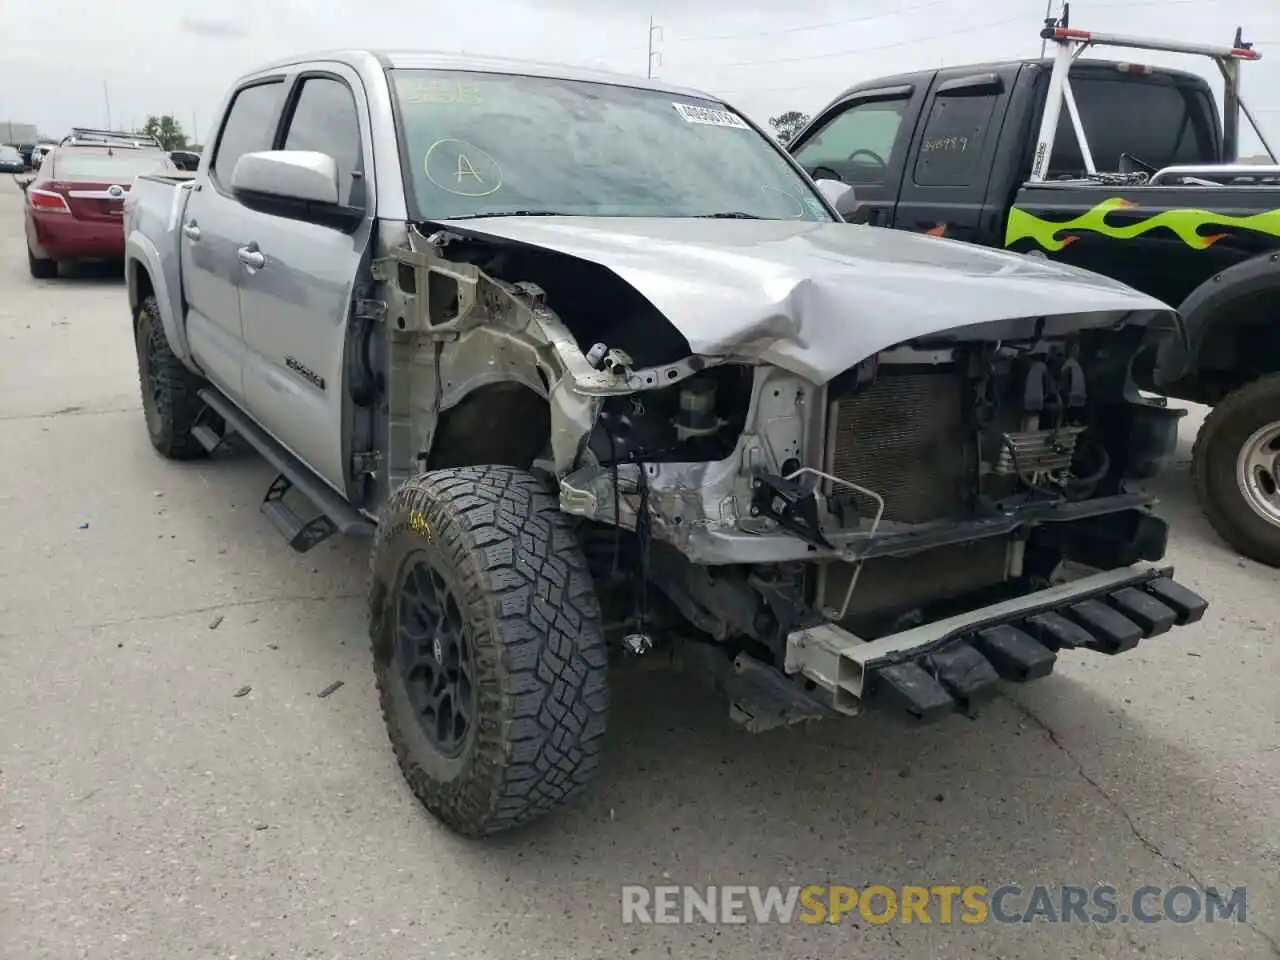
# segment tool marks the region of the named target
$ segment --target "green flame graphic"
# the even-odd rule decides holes
[[[1218,213],[1199,209],[1179,209],[1167,210],[1135,223],[1119,226],[1108,224],[1105,218],[1114,211],[1132,208],[1137,205],[1122,198],[1108,198],[1074,219],[1063,222],[1047,221],[1016,207],[1011,210],[1006,231],[1006,247],[1024,238],[1030,238],[1048,251],[1059,252],[1078,237],[1070,235],[1058,239],[1060,234],[1086,230],[1117,239],[1130,239],[1162,226],[1176,233],[1187,246],[1197,250],[1204,250],[1223,237],[1224,233],[1201,235],[1198,229],[1209,224],[1230,226],[1280,237],[1280,209],[1244,216]]]

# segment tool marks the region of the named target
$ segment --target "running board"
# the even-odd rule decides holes
[[[210,454],[215,453],[223,444],[225,437],[220,435],[211,427],[207,424],[199,424],[191,429],[191,434],[204,449]]]
[[[336,533],[355,536],[373,536],[374,525],[315,476],[310,469],[217,391],[212,388],[199,390],[199,397],[227,423],[227,433],[235,431],[281,474],[271,485],[263,502],[262,511],[295,551],[306,552]],[[291,490],[300,494],[319,511],[319,516],[307,520],[286,503],[284,498]],[[205,439],[197,438],[204,446]]]

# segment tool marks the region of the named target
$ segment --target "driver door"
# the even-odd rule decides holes
[[[852,91],[828,107],[798,135],[788,148],[810,177],[840,180],[854,187],[852,202],[837,209],[847,221],[884,226],[893,226],[909,146],[923,97],[922,86],[915,84]]]

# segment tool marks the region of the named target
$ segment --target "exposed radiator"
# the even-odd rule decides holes
[[[964,514],[975,468],[974,438],[965,418],[969,386],[963,374],[949,369],[930,369],[924,372],[884,370],[875,382],[832,404],[828,427],[827,464],[829,473],[876,491],[886,502],[885,520],[907,523],[921,523]],[[875,502],[860,495],[854,497],[862,517],[874,517]]]

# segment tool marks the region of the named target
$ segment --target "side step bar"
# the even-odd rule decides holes
[[[374,525],[313,474],[303,463],[212,387],[199,390],[199,396],[207,406],[222,417],[227,426],[227,434],[237,432],[269,463],[279,471],[280,476],[271,484],[262,506],[263,512],[296,552],[306,552],[336,533],[358,536],[373,536]],[[306,521],[285,502],[284,496],[294,489],[319,510],[319,516]],[[196,435],[198,441],[212,451],[221,441],[213,431],[205,427],[210,436]],[[209,448],[207,441],[213,442],[213,448]]]

